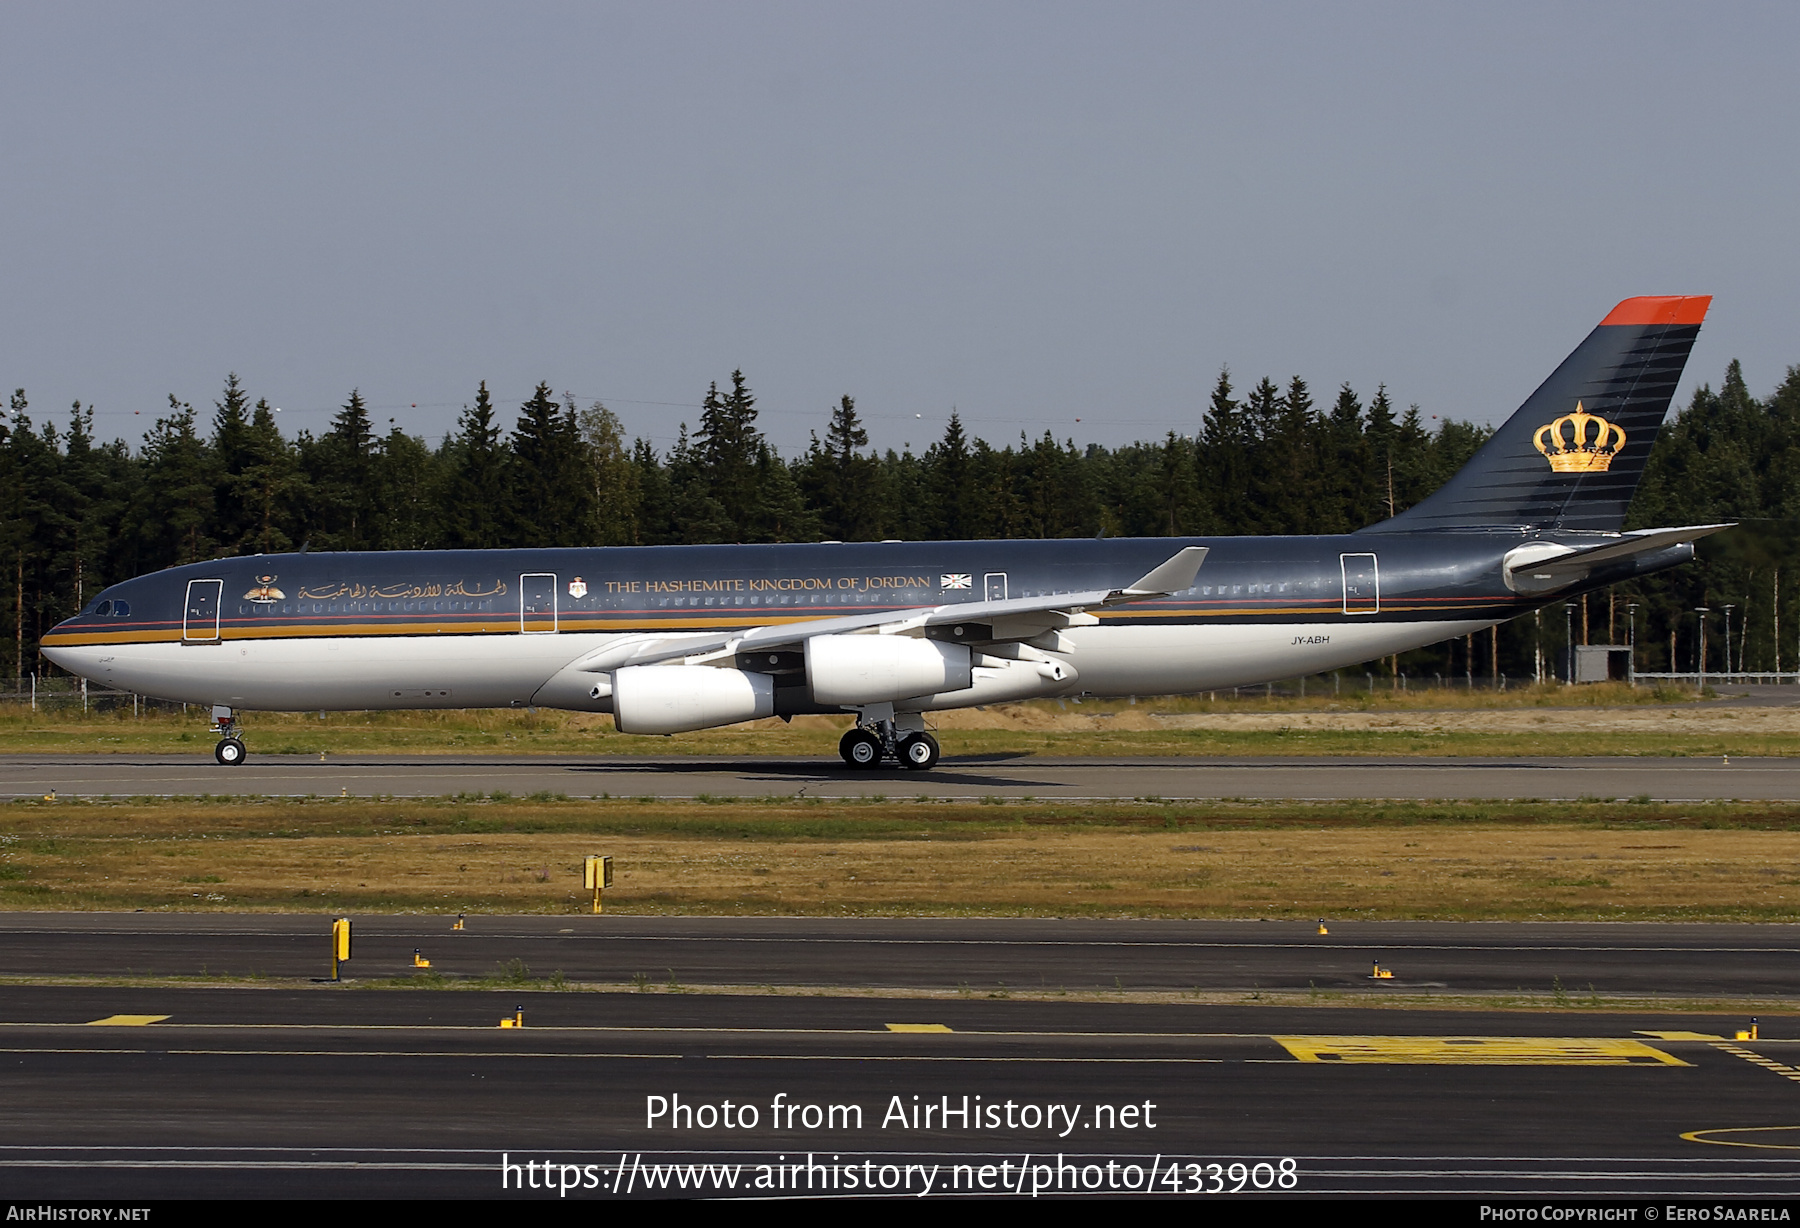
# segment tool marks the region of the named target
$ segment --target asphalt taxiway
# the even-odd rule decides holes
[[[1758,1041],[1731,1040],[1736,1019],[1688,1013],[1519,1013],[1232,1007],[1178,1004],[515,992],[283,990],[12,985],[0,1010],[0,1178],[10,1199],[271,1197],[564,1198],[902,1194],[1413,1194],[1497,1197],[1792,1197],[1800,1194],[1800,1068],[1792,1020],[1764,1020]]]
[[[1264,758],[1066,758],[1001,755],[946,757],[933,771],[852,771],[836,758],[741,759],[697,757],[533,756],[505,757],[264,755],[253,752],[247,763],[226,768],[203,756],[129,755],[0,755],[0,798],[198,796],[381,796],[404,797],[549,793],[577,797],[875,797],[1090,799],[1519,799],[1642,798],[1675,801],[1800,799],[1800,758],[1431,758],[1325,757]]]
[[[529,975],[595,983],[963,992],[1226,991],[1402,993],[1509,993],[1781,998],[1800,992],[1800,925],[1534,924],[1331,921],[1324,936],[1313,923],[1240,921],[873,918],[699,918],[591,915],[468,917],[459,932],[447,916],[355,916],[349,975],[363,982],[415,975],[415,950],[444,978],[490,978],[520,967]],[[309,978],[328,971],[330,916],[217,914],[0,912],[0,976]],[[1393,975],[1373,979],[1376,963]]]

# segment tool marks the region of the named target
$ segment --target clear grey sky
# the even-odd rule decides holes
[[[630,430],[666,446],[711,381],[745,370],[772,438],[791,455],[844,392],[856,397],[878,446],[928,445],[956,405],[973,431],[997,443],[1042,432],[1111,444],[1194,429],[1221,363],[1240,378],[1304,376],[1325,401],[1343,380],[1438,414],[1492,421],[1514,408],[1619,298],[1640,294],[1716,294],[1681,396],[1739,356],[1754,392],[1766,393],[1800,357],[1798,4],[619,3],[12,3],[0,6],[0,381],[60,420],[75,397],[98,405],[101,435],[136,438],[175,394],[209,413],[227,370],[282,408],[285,428],[320,430],[353,387],[414,433],[440,438],[484,377],[510,413],[539,380],[613,406]]]

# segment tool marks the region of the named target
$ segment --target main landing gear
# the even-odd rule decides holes
[[[839,753],[850,767],[862,770],[878,769],[886,759],[897,760],[901,766],[914,770],[928,770],[936,766],[942,756],[938,741],[924,730],[897,730],[893,721],[877,721],[872,727],[859,725],[846,732],[840,741]]]
[[[221,765],[234,766],[242,764],[247,756],[246,748],[238,731],[235,715],[230,707],[216,705],[213,709],[213,724],[210,730],[221,735],[221,739],[215,746],[215,758]]]

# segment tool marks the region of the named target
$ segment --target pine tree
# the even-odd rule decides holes
[[[595,500],[592,464],[580,432],[573,397],[558,403],[546,383],[540,383],[531,399],[523,403],[511,442],[513,458],[511,492],[512,544],[516,546],[576,546],[592,544]]]
[[[844,541],[870,540],[876,533],[879,472],[877,464],[860,451],[868,445],[868,434],[855,410],[854,400],[846,394],[833,410],[823,445],[814,433],[807,454],[800,466],[800,488],[811,506],[816,509],[821,531],[830,539]]]
[[[742,370],[732,372],[732,392],[720,395],[716,383],[710,386],[703,405],[700,423],[692,439],[705,497],[716,503],[728,524],[747,525],[759,501],[756,486],[764,439],[756,427],[755,399],[748,388]]]
[[[489,390],[484,379],[479,385],[474,404],[463,409],[456,434],[446,441],[441,468],[440,518],[443,544],[450,548],[471,549],[497,548],[507,544],[505,521],[507,516],[509,454],[501,444],[501,427],[497,424]]]
[[[962,540],[978,536],[973,513],[972,470],[970,448],[958,414],[954,408],[943,438],[928,451],[923,462],[931,504],[929,520],[921,516],[929,530],[929,536],[941,540]]]
[[[233,488],[235,503],[247,512],[247,522],[235,544],[239,553],[273,553],[285,551],[296,545],[290,533],[296,528],[296,510],[305,504],[306,485],[295,449],[283,438],[267,400],[258,400],[246,433],[245,458]]]
[[[1239,404],[1234,397],[1228,368],[1222,367],[1209,400],[1208,410],[1204,417],[1197,451],[1201,460],[1199,480],[1206,531],[1213,533],[1242,532],[1248,495],[1248,474],[1250,461],[1249,436]]]
[[[363,550],[372,547],[371,522],[373,518],[373,457],[375,441],[373,428],[359,390],[353,390],[348,401],[334,417],[329,431],[316,442],[304,437],[301,442],[303,462],[310,478],[314,505],[309,521],[316,533],[312,540],[314,549]]]
[[[233,372],[228,374],[221,399],[215,403],[212,449],[217,457],[221,483],[216,495],[216,535],[229,549],[236,549],[249,534],[253,518],[250,508],[242,501],[244,471],[252,462],[251,449],[250,400],[237,375]]]

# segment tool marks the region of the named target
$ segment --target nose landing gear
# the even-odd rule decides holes
[[[247,756],[246,748],[238,731],[236,719],[232,709],[226,706],[214,706],[213,711],[213,723],[210,730],[221,735],[221,739],[215,746],[215,758],[221,765],[234,766],[242,764]]]

